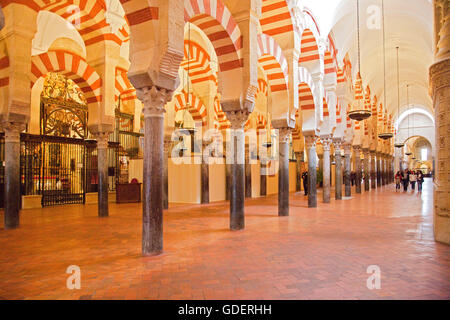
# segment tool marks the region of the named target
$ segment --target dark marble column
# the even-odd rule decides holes
[[[4,225],[5,229],[13,229],[19,227],[19,214],[21,202],[20,181],[20,134],[26,126],[20,123],[4,122],[3,127],[5,134],[5,155],[4,188]]]
[[[232,130],[232,147],[227,149],[227,162],[231,161],[230,192],[230,230],[240,230],[245,228],[244,204],[245,198],[245,146],[244,125],[248,118],[248,112],[244,111],[232,111],[230,112],[226,112],[228,120],[230,121]]]
[[[210,202],[209,195],[209,164],[204,161],[202,161],[201,166],[201,204],[206,204]]]
[[[344,174],[345,192],[345,196],[350,198],[351,194],[351,176],[350,178],[351,172],[351,144],[344,144],[345,163],[344,170]]]
[[[300,192],[301,190],[301,186],[302,182],[301,175],[302,174],[301,169],[301,164],[303,160],[303,152],[295,152],[296,160],[296,192]]]
[[[110,133],[108,132],[99,132],[92,134],[97,141],[98,165],[98,217],[109,217],[108,198],[109,191],[108,188],[108,140]]]
[[[165,137],[164,142],[164,158],[163,179],[163,184],[164,182],[163,189],[163,209],[167,210],[169,206],[168,187],[168,166],[170,158],[169,156],[171,143],[170,137]]]
[[[252,185],[251,172],[250,155],[249,150],[249,146],[247,143],[245,146],[245,197],[247,198],[251,198],[252,194]]]
[[[381,157],[381,153],[379,152],[377,152],[377,187],[381,187],[382,185],[381,176],[382,178],[382,170],[381,163],[382,165]]]
[[[363,149],[364,159],[364,190],[366,191],[370,191],[370,154],[369,149]]]
[[[266,169],[267,167],[265,161],[261,160],[260,165],[261,169],[260,170],[260,196],[266,196],[267,194],[267,178]]]
[[[376,188],[376,152],[374,151],[370,151],[370,170],[371,184],[371,188],[374,189]]]
[[[154,86],[144,88],[140,90],[139,95],[143,97],[144,131],[143,179],[143,220],[142,243],[142,252],[144,256],[161,254],[163,250],[163,192],[164,160],[164,107],[167,101],[171,99],[172,92],[167,90],[158,88]]]
[[[341,140],[339,139],[334,139],[333,142],[335,150],[335,199],[337,200],[341,200],[342,198],[342,168],[341,147]]]
[[[280,128],[278,130],[279,138],[278,136],[279,150],[279,164],[278,187],[278,212],[279,216],[289,216],[289,140],[291,129],[289,128]]]
[[[386,183],[386,165],[385,156],[386,155],[382,154],[381,159],[381,183],[383,187]]]
[[[330,175],[331,167],[330,158],[331,142],[331,138],[329,137],[322,137],[321,140],[322,140],[323,148],[323,166],[322,170],[323,178],[323,202],[326,203],[330,203],[331,199],[330,200],[331,188],[331,173]]]
[[[355,170],[356,176],[355,187],[356,193],[360,194],[362,192],[361,185],[361,179],[362,175],[361,168],[361,146],[353,146],[354,151],[355,155]]]
[[[313,208],[317,207],[317,167],[316,140],[316,136],[305,136],[305,141],[307,149],[308,155],[308,207]]]

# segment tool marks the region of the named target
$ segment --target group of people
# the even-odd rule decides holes
[[[406,170],[402,171],[398,171],[395,176],[396,187],[396,191],[401,189],[401,184],[403,184],[404,192],[408,191],[408,186],[411,185],[412,192],[413,190],[414,192],[416,183],[417,183],[418,187],[418,192],[422,192],[422,185],[424,181],[424,176],[422,172],[423,171],[417,170],[418,171],[410,170]]]

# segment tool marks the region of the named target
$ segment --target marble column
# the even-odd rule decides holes
[[[232,149],[227,148],[227,162],[231,160],[230,169],[230,230],[240,230],[245,228],[244,206],[245,196],[245,146],[244,125],[248,118],[248,112],[240,110],[241,111],[236,111],[226,112],[227,117],[231,124],[232,134]]]
[[[337,200],[341,200],[342,198],[342,168],[341,147],[341,141],[337,139],[336,138],[333,142],[335,150],[335,199]]]
[[[366,191],[370,191],[370,154],[369,149],[363,149],[364,157],[364,190]]]
[[[381,180],[382,174],[382,169],[381,165],[382,163],[381,158],[381,154],[379,151],[377,154],[377,186],[378,188],[382,186]]]
[[[144,256],[161,254],[163,250],[163,187],[164,165],[164,107],[167,101],[171,99],[173,92],[153,86],[144,88],[139,90],[139,95],[142,99],[143,103],[144,125],[143,182],[143,206],[142,252]]]
[[[382,165],[381,163],[382,169],[382,184],[383,186],[386,185],[386,171],[387,173],[386,166],[386,159],[384,153],[381,158]]]
[[[370,173],[371,187],[372,189],[376,189],[376,152],[374,151],[370,151]]]
[[[266,196],[267,194],[267,177],[266,170],[267,166],[265,161],[263,160],[261,160],[260,165],[261,169],[260,170],[260,196]]]
[[[316,136],[305,136],[305,141],[308,154],[308,207],[313,208],[317,207],[317,171],[316,167],[317,163],[316,144]]]
[[[450,140],[449,136],[450,120],[450,58],[438,62],[430,67],[430,83],[435,113],[436,151],[436,168],[433,168],[435,173],[434,180],[435,189],[434,192],[434,236],[436,241],[448,244],[450,244],[450,150]],[[444,25],[445,31],[441,31],[441,38],[446,34],[447,48],[447,56],[450,57],[450,17],[448,11]],[[444,42],[441,39],[440,43]]]
[[[291,130],[290,128],[278,128],[279,158],[279,163],[278,186],[278,216],[289,216],[289,141]]]
[[[323,167],[323,154],[318,154],[317,156],[318,160],[319,164],[318,162],[319,167],[318,170],[319,172],[322,176],[322,184],[321,186],[319,182],[319,187],[323,187],[324,176]],[[316,146],[316,150],[317,152],[317,148]]]
[[[295,152],[296,160],[296,192],[300,192],[301,190],[301,186],[302,182],[301,175],[302,174],[301,169],[301,165],[303,158],[303,152]]]
[[[355,155],[355,171],[356,175],[355,182],[355,187],[356,193],[360,194],[362,192],[361,187],[361,176],[362,178],[361,169],[361,146],[353,146],[354,151]]]
[[[20,181],[20,133],[24,130],[25,125],[21,123],[8,122],[4,122],[3,127],[5,134],[5,157],[4,180],[4,225],[5,229],[13,229],[19,227],[19,214],[21,202]]]
[[[207,204],[210,202],[209,195],[209,163],[203,160],[203,156],[202,158],[201,167],[201,204]],[[203,144],[203,149],[205,149],[208,145],[209,144]]]
[[[351,144],[344,144],[344,156],[345,154],[344,173],[345,193],[346,198],[351,196],[351,176],[350,178],[351,172],[351,153],[352,155],[351,148]]]
[[[249,147],[248,143],[246,144],[245,145],[245,197],[247,198],[251,198],[252,194],[252,188],[251,169],[250,158]]]
[[[109,217],[108,200],[108,196],[109,192],[108,187],[108,143],[110,132],[98,132],[93,134],[94,139],[95,138],[97,142],[98,164],[98,217]]]
[[[169,137],[165,137],[164,142],[164,158],[163,179],[163,209],[167,210],[169,206],[168,187],[168,166],[170,159],[169,155],[171,143],[171,141]]]
[[[331,144],[331,138],[329,137],[324,137],[326,138],[321,138],[323,146],[323,198],[323,202],[326,203],[330,203],[331,185],[331,172],[330,156]]]

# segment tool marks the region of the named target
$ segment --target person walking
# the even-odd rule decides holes
[[[417,173],[418,192],[421,193],[422,191],[422,185],[424,180],[424,176],[422,172],[423,171],[418,170]]]
[[[417,177],[415,172],[414,170],[410,172],[409,179],[411,186],[412,191],[414,192],[415,190],[415,186],[417,179]]]
[[[402,180],[404,191],[405,192],[407,192],[408,186],[408,172],[406,171],[402,171]]]
[[[306,171],[304,171],[302,175],[303,184],[304,190],[304,195],[307,196],[308,192],[308,172]]]
[[[396,192],[401,189],[401,183],[402,177],[400,171],[397,171],[397,172],[395,176],[396,188]]]

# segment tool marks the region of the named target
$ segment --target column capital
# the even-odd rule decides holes
[[[362,149],[360,145],[354,145],[353,148],[356,154],[356,152],[361,152]]]
[[[370,154],[370,150],[367,148],[363,148],[362,151],[365,155],[369,155]]]
[[[345,155],[346,155],[350,156],[351,154],[352,145],[350,144],[344,143],[343,146]]]
[[[313,135],[308,135],[304,137],[305,139],[305,144],[307,148],[308,149],[316,146],[316,137]]]
[[[24,130],[26,126],[25,123],[6,121],[5,121],[1,123],[1,128],[5,133],[5,141],[14,142],[20,142],[20,133]]]
[[[96,133],[92,133],[92,135],[97,142],[97,149],[104,149],[108,148],[108,143],[110,132],[94,132]]]
[[[289,141],[290,136],[292,129],[288,127],[284,127],[282,128],[278,128],[279,142],[280,143],[288,143]]]
[[[164,107],[166,103],[172,99],[173,91],[162,88],[159,88],[155,86],[147,87],[137,90],[137,94],[138,98],[142,101],[143,105],[143,110],[144,118],[151,117],[162,117],[165,111]]]
[[[240,110],[236,111],[225,111],[227,118],[230,122],[231,124],[231,128],[235,130],[243,129],[246,122],[249,116],[249,111],[247,110]]]
[[[334,147],[336,151],[336,152],[340,151],[341,147],[343,144],[343,143],[342,139],[338,138],[339,139],[334,139],[332,140]]]
[[[325,137],[321,137],[322,144],[323,146],[323,150],[325,151],[329,151],[331,150],[331,146],[332,140],[330,136],[323,136]]]

